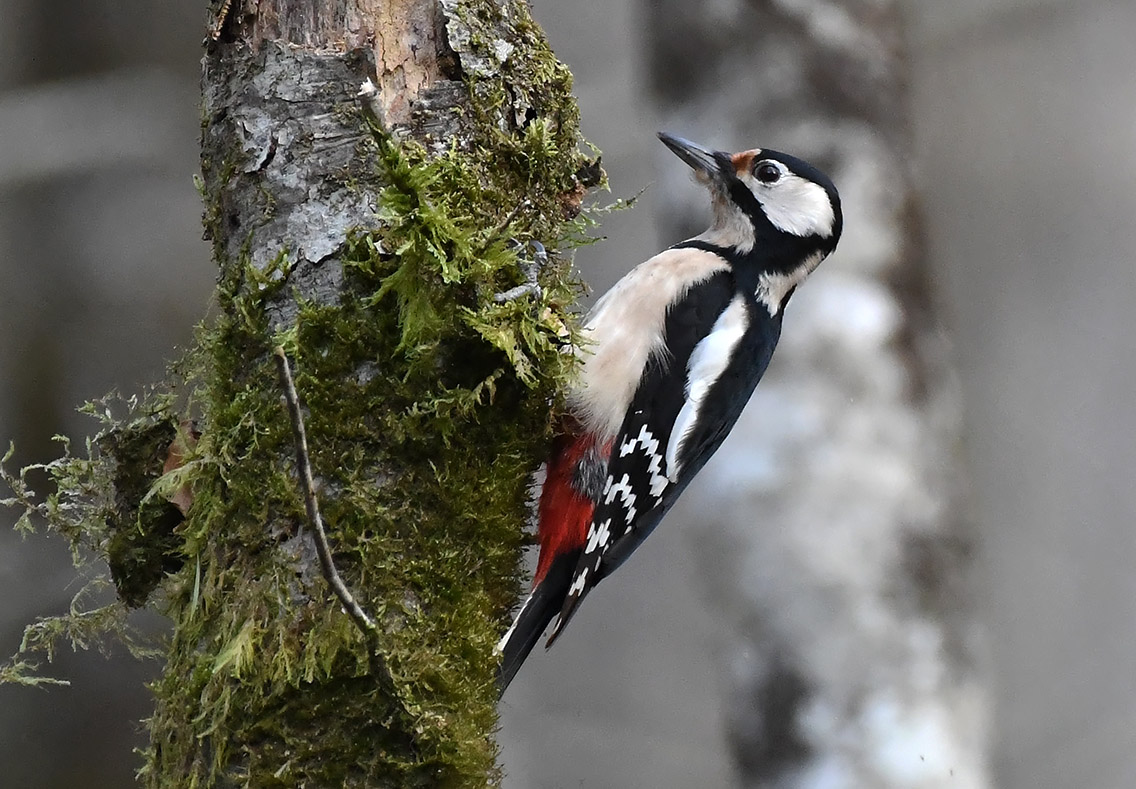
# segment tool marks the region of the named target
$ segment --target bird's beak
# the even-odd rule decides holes
[[[664,132],[659,132],[658,137],[668,148],[700,175],[716,181],[723,181],[728,171],[732,174],[733,168],[728,155],[708,150],[690,141]]]

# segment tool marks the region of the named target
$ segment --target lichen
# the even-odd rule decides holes
[[[155,703],[142,777],[149,786],[481,786],[497,783],[494,645],[516,598],[530,474],[542,457],[562,389],[574,366],[576,283],[562,254],[540,272],[540,293],[500,304],[492,297],[523,281],[517,257],[529,239],[561,251],[587,239],[579,204],[590,181],[567,69],[555,59],[522,2],[445,7],[469,35],[456,46],[468,92],[462,137],[439,149],[367,124],[361,111],[340,107],[335,117],[358,126],[358,161],[373,161],[373,172],[352,172],[333,188],[379,195],[376,221],[347,232],[331,259],[314,264],[288,249],[259,250],[255,226],[235,241],[226,233],[226,190],[260,171],[243,165],[239,137],[202,167],[206,222],[221,269],[215,321],[202,327],[173,384],[180,397],[154,395],[133,402],[126,415],[110,415],[85,458],[67,457],[50,468],[59,492],[41,506],[17,476],[14,503],[32,508],[90,555],[105,560],[117,555],[115,582],[131,606],[145,600],[172,621],[163,674],[153,685]],[[294,468],[292,439],[269,351],[278,343],[291,357],[305,411],[313,467],[337,565],[356,596],[380,625],[383,656],[394,679],[395,692],[386,694],[371,675],[366,643],[330,595],[316,564]],[[194,417],[201,436],[175,470],[161,474],[161,448],[187,416]],[[184,520],[163,521],[172,491],[186,487],[193,501]],[[11,665],[10,677],[28,679],[36,642]],[[310,285],[333,266],[337,272],[335,297]],[[495,59],[491,75],[469,67],[475,57]],[[111,614],[127,610],[119,601],[106,608],[108,623],[125,632]],[[63,636],[77,611],[46,634]]]

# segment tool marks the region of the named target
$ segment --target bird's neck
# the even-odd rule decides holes
[[[819,264],[825,255],[818,250],[805,258],[798,266],[785,272],[771,271],[761,271],[757,277],[757,285],[754,292],[757,300],[774,316],[778,315],[793,292]]]
[[[756,239],[753,225],[745,218],[733,211],[724,217],[720,217],[713,226],[691,240],[702,242],[717,250],[729,250],[734,253],[744,255],[754,251]]]
[[[803,239],[781,235],[764,241],[760,238],[749,248],[719,243],[722,237],[714,227],[698,236],[680,243],[675,247],[704,249],[728,261],[739,290],[753,295],[773,317],[779,314],[789,296],[819,264],[825,256],[824,250],[808,247]]]

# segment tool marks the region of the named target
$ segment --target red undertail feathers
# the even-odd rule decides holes
[[[557,437],[553,445],[539,502],[539,524],[538,531],[540,546],[538,563],[533,582],[534,587],[538,586],[545,578],[555,558],[580,548],[586,541],[586,533],[595,507],[594,502],[578,489],[575,479],[580,464],[587,454],[596,450],[596,441],[592,435],[566,432]]]

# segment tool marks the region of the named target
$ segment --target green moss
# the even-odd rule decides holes
[[[170,420],[171,396],[153,390],[144,397],[125,400],[112,396],[87,404],[82,410],[96,418],[103,427],[86,442],[84,456],[72,455],[70,442],[62,438],[63,456],[47,464],[35,464],[14,475],[6,467],[11,451],[0,462],[0,477],[14,494],[0,504],[23,510],[15,528],[26,533],[42,523],[69,539],[75,564],[89,580],[76,595],[67,615],[41,618],[26,628],[18,651],[7,664],[0,666],[0,683],[38,684],[58,682],[39,674],[38,657],[52,661],[60,644],[68,641],[73,649],[105,648],[117,640],[138,656],[154,654],[128,624],[128,609],[143,603],[169,569],[176,569],[179,543],[174,532],[177,520],[171,518],[165,499],[151,494],[158,490],[166,450],[178,430]],[[28,479],[37,474],[45,476],[55,489],[46,496],[37,496]],[[88,566],[95,558],[109,563],[110,579]],[[114,587],[119,598],[108,603],[105,588]]]
[[[147,598],[172,620],[164,673],[153,685],[155,701],[143,778],[150,786],[483,786],[497,782],[494,645],[516,596],[530,473],[542,458],[560,394],[575,362],[565,347],[577,341],[571,308],[580,290],[563,258],[554,256],[540,275],[541,294],[500,304],[492,296],[522,282],[516,243],[536,239],[556,250],[582,242],[587,225],[580,215],[582,153],[570,75],[555,58],[519,3],[510,18],[522,46],[492,78],[469,74],[471,134],[438,156],[374,129],[363,154],[378,163],[375,172],[350,188],[381,189],[379,225],[353,231],[339,250],[346,284],[335,303],[315,302],[296,287],[287,249],[263,272],[241,260],[222,260],[217,317],[183,365],[188,404],[157,397],[134,404],[129,415],[111,418],[86,459],[67,458],[54,468],[60,497],[87,490],[70,511],[42,512],[75,542],[115,561],[118,589],[130,604]],[[324,516],[340,573],[380,626],[383,655],[396,687],[387,694],[371,674],[366,644],[318,574],[295,473],[291,433],[269,351],[280,342],[293,361]],[[185,411],[197,417],[201,438],[180,470],[161,476],[163,450]],[[160,526],[168,494],[185,484],[193,491],[188,517],[171,528]],[[205,183],[206,219],[218,255],[222,254],[218,183]],[[475,29],[471,47],[485,46],[493,32]],[[115,465],[112,455],[135,457],[137,463]],[[227,165],[219,178],[245,177]]]
[[[291,745],[290,770],[324,786],[351,782],[351,771],[392,777],[397,785],[478,785],[494,774],[494,641],[517,589],[516,560],[526,514],[527,478],[546,444],[550,409],[574,357],[563,352],[575,291],[562,263],[546,273],[541,297],[499,305],[491,297],[519,279],[515,253],[474,218],[484,216],[486,190],[453,190],[468,157],[454,154],[413,163],[385,138],[376,137],[384,166],[383,227],[351,236],[341,257],[349,285],[336,305],[299,300],[296,323],[281,335],[271,335],[266,307],[283,280],[248,268],[221,290],[221,322],[202,339],[208,367],[199,396],[209,419],[198,452],[211,461],[194,480],[195,506],[182,534],[193,569],[168,585],[176,635],[169,668],[156,688],[154,775],[184,769],[210,782],[239,763],[250,775],[282,765],[267,757],[259,739],[281,727],[295,725],[290,716],[276,717],[300,704],[333,704],[340,719],[391,720],[377,741],[394,737],[390,750],[376,750],[373,742],[313,740],[310,759]],[[290,462],[291,439],[267,350],[281,339],[293,359],[325,511],[341,570],[365,607],[383,624],[383,653],[398,686],[398,703],[378,698],[360,636],[328,597],[321,579],[297,578],[306,544],[300,539],[302,504]],[[204,728],[184,726],[186,704],[199,708]],[[390,761],[390,754],[409,750],[415,756]],[[333,762],[317,757],[330,749],[340,755]]]

